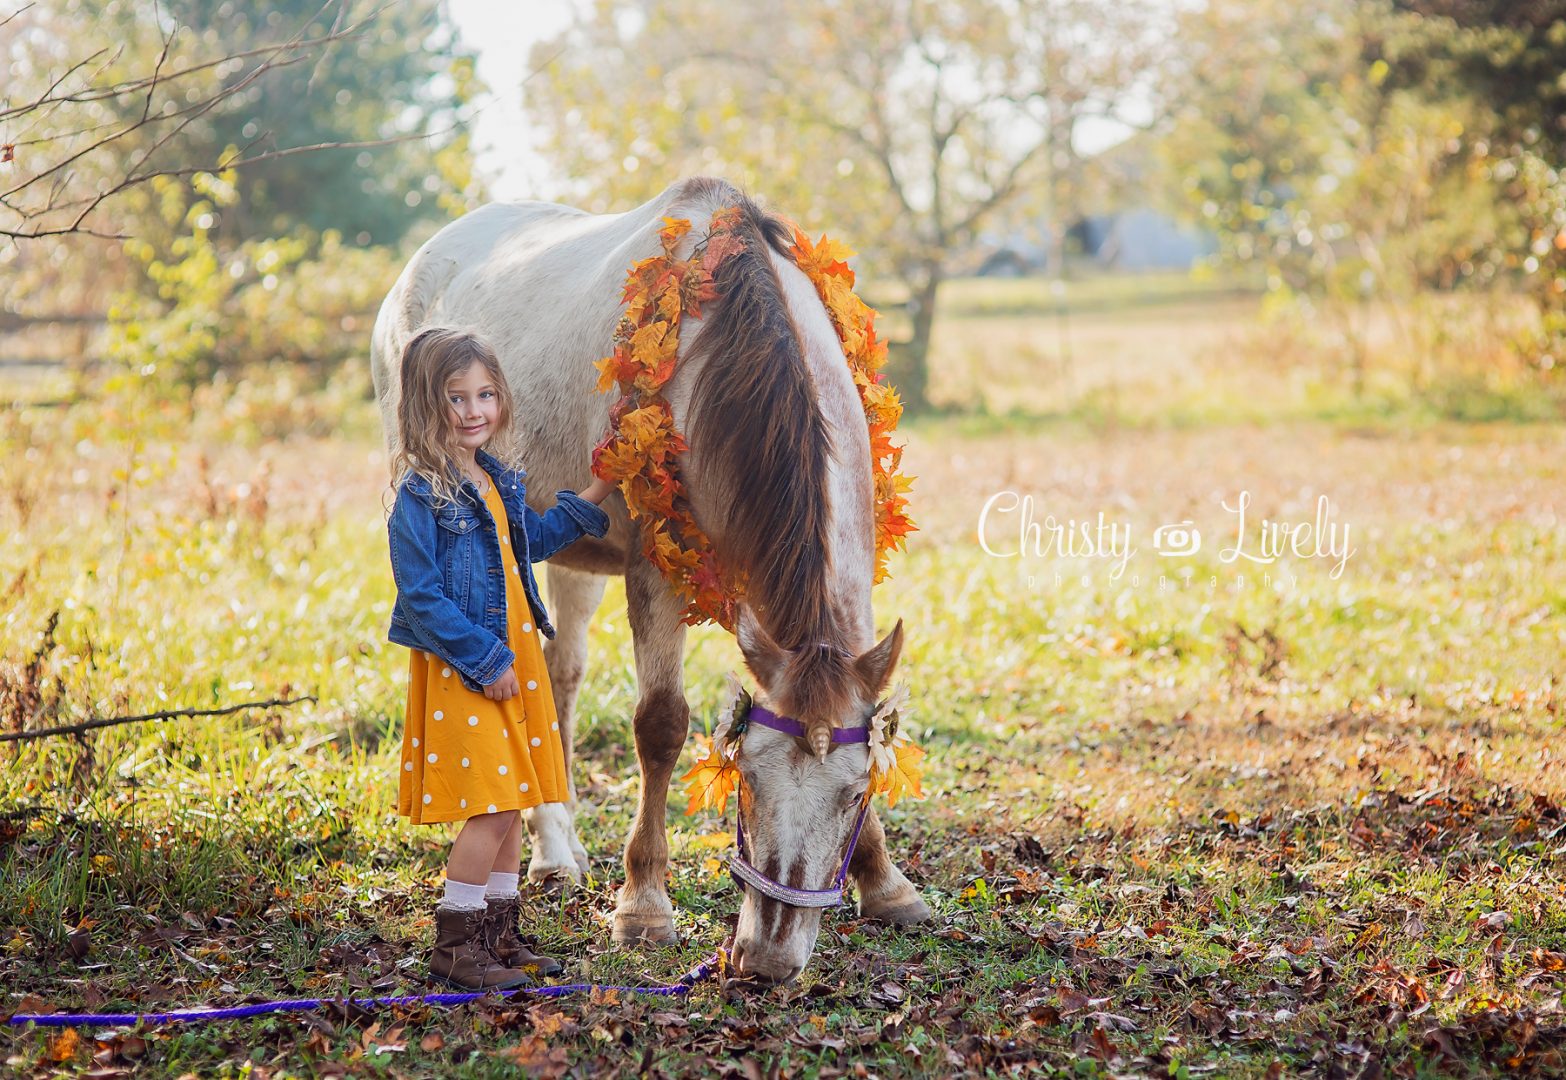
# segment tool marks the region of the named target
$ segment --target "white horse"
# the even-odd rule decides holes
[[[589,482],[589,449],[604,430],[616,393],[597,393],[594,362],[611,350],[626,272],[633,262],[659,253],[658,226],[665,215],[692,220],[676,256],[687,258],[715,210],[739,205],[745,250],[719,268],[720,299],[684,325],[676,372],[664,392],[691,447],[680,465],[695,517],[727,564],[748,572],[747,602],[738,610],[737,639],[768,707],[817,729],[863,723],[889,679],[901,646],[901,624],[876,644],[871,601],[874,539],[872,471],[865,419],[832,324],[809,279],[786,254],[789,231],[725,181],[693,177],[624,214],[598,215],[542,201],[487,204],[442,229],[416,253],[383,303],[374,331],[371,368],[389,443],[394,440],[398,366],[404,344],[426,323],[474,328],[497,350],[515,394],[531,503],[543,510],[557,489],[579,490]],[[639,691],[633,726],[643,782],[614,918],[614,940],[664,943],[677,939],[667,889],[667,787],[688,734],[689,712],[683,689],[681,603],[640,550],[639,530],[617,494],[604,503],[612,524],[604,540],[583,539],[551,559],[546,572],[548,604],[559,634],[545,649],[570,772],[574,706],[584,673],[588,624],[610,574],[624,574]],[[741,803],[751,862],[773,880],[797,888],[824,889],[840,865],[867,781],[868,753],[863,744],[844,744],[817,755],[807,740],[756,727],[744,738]],[[792,907],[747,886],[732,955],[738,974],[764,981],[789,981],[803,969],[818,934],[820,909]],[[931,913],[887,855],[882,827],[871,812],[849,866],[863,915],[899,923],[923,922]],[[527,876],[535,882],[578,882],[588,862],[575,828],[573,803],[542,806],[526,814],[532,849]]]

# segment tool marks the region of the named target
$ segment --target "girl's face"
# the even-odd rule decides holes
[[[498,391],[484,363],[474,362],[446,383],[446,397],[458,443],[464,450],[470,453],[482,447],[494,434],[500,418],[500,401]]]

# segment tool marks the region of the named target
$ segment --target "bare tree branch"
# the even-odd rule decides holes
[[[7,142],[9,156],[20,146],[42,153],[57,145],[65,150],[62,156],[24,174],[0,194],[0,206],[16,220],[0,223],[0,237],[21,240],[74,234],[112,239],[125,236],[93,227],[88,220],[110,200],[154,179],[249,166],[283,157],[326,150],[372,148],[437,137],[462,127],[461,121],[441,130],[357,142],[322,142],[253,154],[249,152],[270,135],[266,132],[235,153],[208,163],[153,165],[154,159],[200,118],[242,94],[270,73],[305,61],[339,43],[359,37],[386,6],[377,7],[365,18],[349,23],[343,0],[326,0],[313,16],[282,41],[171,69],[179,29],[164,32],[159,55],[149,74],[109,84],[70,88],[69,82],[94,65],[92,83],[117,60],[123,50],[103,48],[72,64],[29,101],[0,109],[0,123],[26,118],[31,129],[54,118],[63,109],[79,110],[117,102],[140,105],[130,119],[86,122],[44,135]],[[219,81],[210,92],[196,95],[189,89],[180,108],[171,108],[171,97],[158,98],[191,79],[237,63],[252,66],[237,79]],[[89,160],[112,162],[109,178],[92,191],[70,196],[70,188],[86,186],[74,169]],[[127,156],[123,164],[114,163],[118,143],[143,130],[157,132],[148,145]],[[308,30],[336,4],[338,8],[329,32],[309,37]],[[40,198],[35,190],[45,184],[48,191]]]
[[[27,3],[4,18],[0,20],[0,28],[2,28],[34,6],[34,3]]]
[[[126,724],[186,717],[204,717],[225,715],[252,709],[282,707],[318,700],[312,694],[297,698],[250,702],[223,708],[206,710],[191,709],[175,710],[131,716],[96,718],[75,724],[37,730],[0,733],[0,742],[22,741],[71,734],[79,734],[87,731]]]

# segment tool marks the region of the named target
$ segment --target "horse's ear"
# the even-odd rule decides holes
[[[738,609],[736,623],[736,638],[747,665],[763,689],[771,691],[787,660],[786,654],[772,639],[760,624],[747,604],[741,604]]]
[[[879,696],[889,681],[900,654],[903,641],[903,624],[900,618],[890,633],[869,651],[859,657],[855,662],[856,671],[873,696]]]

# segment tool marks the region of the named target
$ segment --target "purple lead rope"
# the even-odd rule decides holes
[[[307,999],[272,1001],[219,1009],[194,1009],[145,1014],[13,1014],[8,1021],[12,1025],[68,1026],[75,1025],[120,1026],[133,1024],[208,1021],[235,1019],[280,1012],[317,1010],[327,1004],[347,1004],[366,1009],[378,1007],[415,1004],[452,1005],[469,1003],[497,992],[452,993],[357,999]],[[772,880],[748,862],[742,817],[736,808],[736,855],[730,858],[730,868],[736,878],[772,898],[797,907],[821,908],[841,905],[849,867],[868,813],[869,795],[867,791],[832,887],[821,890],[796,889]],[[658,996],[682,996],[714,973],[722,963],[722,950],[695,966],[676,984],[658,987],[604,986],[593,984],[568,984],[523,988],[510,992],[540,997],[556,997],[597,989]],[[794,737],[803,737],[807,730],[800,722],[756,705],[748,715],[749,721]],[[869,725],[832,730],[832,743],[870,742]]]
[[[82,1026],[127,1026],[142,1023],[153,1024],[230,1020],[281,1012],[310,1011],[334,1004],[370,1009],[390,1006],[423,1004],[444,1006],[464,1004],[499,994],[525,994],[537,997],[557,997],[594,990],[672,997],[685,995],[700,983],[711,977],[721,964],[721,953],[715,952],[712,956],[698,964],[675,984],[654,987],[614,986],[584,983],[519,988],[515,990],[397,996],[355,999],[303,999],[271,1001],[224,1008],[179,1010],[163,1013],[112,1013],[48,1014],[16,1013],[9,1018],[9,1025],[20,1026],[30,1023],[45,1027]]]

